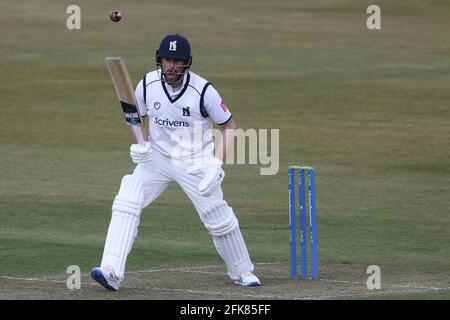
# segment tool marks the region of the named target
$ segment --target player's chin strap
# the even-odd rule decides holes
[[[202,221],[212,237],[215,246],[219,254],[227,265],[229,277],[236,281],[242,273],[253,271],[254,267],[252,263],[239,227],[238,221],[232,209],[225,201],[221,201],[221,202],[205,211],[201,215]]]
[[[170,84],[172,83],[176,83],[182,80],[188,71],[189,69],[189,65],[183,65],[184,69],[184,71],[180,73],[173,73],[179,76],[176,81],[170,82],[168,82],[165,78],[165,74],[162,70],[162,64],[158,63],[157,62],[156,67],[157,73],[159,78],[162,82]]]

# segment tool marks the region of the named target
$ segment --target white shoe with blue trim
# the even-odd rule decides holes
[[[260,280],[252,273],[250,272],[244,272],[239,278],[239,280],[236,280],[235,283],[243,286],[260,286],[261,284]]]
[[[111,267],[107,267],[101,268],[97,267],[91,270],[91,277],[107,289],[112,291],[116,291],[119,289],[120,281],[115,274],[113,268]]]

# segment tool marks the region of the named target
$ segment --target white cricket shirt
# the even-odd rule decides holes
[[[150,139],[153,147],[163,154],[173,159],[186,160],[190,159],[195,160],[212,156],[214,152],[214,144],[212,130],[213,123],[221,125],[229,121],[232,115],[216,90],[207,80],[190,71],[185,74],[182,86],[174,91],[171,86],[161,81],[157,71],[153,71],[146,74],[136,87],[135,93],[139,111],[141,116],[148,116]]]

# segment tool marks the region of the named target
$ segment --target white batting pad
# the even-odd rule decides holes
[[[204,224],[213,238],[213,242],[219,254],[227,265],[229,277],[234,280],[238,280],[240,275],[246,272],[252,272],[254,268],[252,263],[246,246],[239,227],[238,221],[231,207],[230,208],[224,200],[217,205],[202,213],[201,217]]]
[[[131,249],[134,239],[137,234],[137,228],[139,224],[139,219],[142,209],[142,204],[144,193],[144,185],[131,175],[125,175],[122,180],[119,192],[114,201],[112,208],[112,215],[106,239],[105,247],[101,264],[101,267],[111,266],[118,278],[122,279],[124,275],[126,259]]]

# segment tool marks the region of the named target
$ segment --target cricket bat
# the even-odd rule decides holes
[[[139,144],[144,144],[144,138],[141,129],[143,125],[143,122],[137,108],[137,104],[130,76],[122,58],[120,57],[106,57],[105,62],[110,74],[119,100],[124,114],[125,120],[132,128]]]

